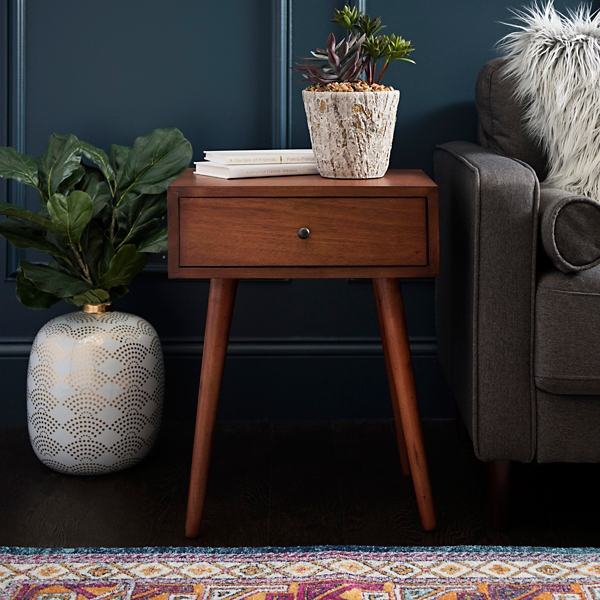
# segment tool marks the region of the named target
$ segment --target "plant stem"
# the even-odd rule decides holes
[[[386,61],[383,67],[377,80],[377,84],[379,84],[390,63],[390,61]]]
[[[85,281],[91,285],[93,285],[93,281],[92,281],[90,273],[89,268],[84,259],[74,244],[70,244],[71,249],[76,257],[78,263],[82,270]]]
[[[367,82],[370,86],[373,83],[376,66],[375,61],[372,59],[370,59],[366,70]]]
[[[115,230],[116,226],[116,209],[113,207],[111,223],[109,233],[109,235],[111,243],[114,243],[115,236],[116,234]]]

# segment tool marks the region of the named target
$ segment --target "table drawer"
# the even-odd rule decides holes
[[[426,266],[428,258],[427,199],[422,197],[406,198],[274,198],[180,197],[179,202],[180,266],[184,267],[353,266]],[[301,239],[298,235],[299,228],[307,228],[310,232],[308,239]]]

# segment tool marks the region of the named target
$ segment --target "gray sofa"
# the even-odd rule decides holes
[[[440,189],[441,271],[436,290],[436,312],[440,359],[479,459],[487,463],[491,493],[490,502],[492,524],[499,529],[506,525],[506,503],[510,461],[600,462],[600,265],[600,202],[543,186],[547,163],[537,144],[527,137],[522,120],[522,107],[514,100],[512,82],[502,76],[503,59],[495,59],[482,68],[475,88],[479,120],[479,144],[452,142],[435,148],[435,177]]]

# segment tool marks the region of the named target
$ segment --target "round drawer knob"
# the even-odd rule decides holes
[[[308,228],[304,227],[303,227],[299,229],[297,233],[299,238],[303,239],[307,239],[310,235],[310,231]]]

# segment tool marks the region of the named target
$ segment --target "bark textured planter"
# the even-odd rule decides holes
[[[312,145],[319,173],[325,178],[352,179],[378,178],[384,176],[388,168],[394,132],[399,96],[399,91],[375,92],[312,92],[304,90],[303,97]]]

